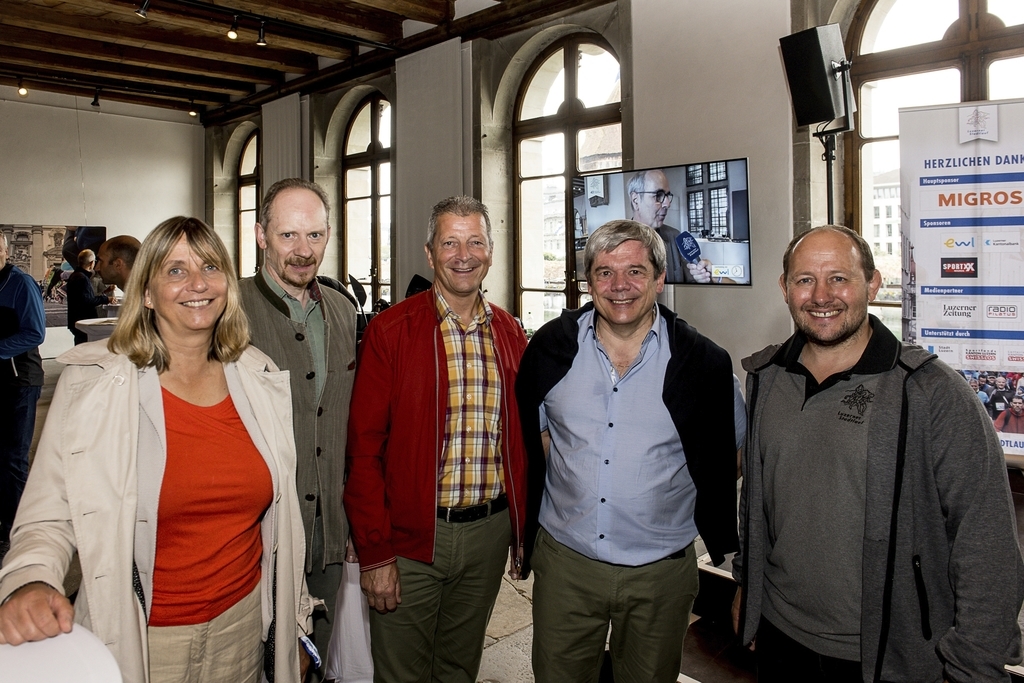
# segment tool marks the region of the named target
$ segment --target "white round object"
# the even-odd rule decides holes
[[[71,632],[41,641],[29,642],[16,646],[0,644],[0,683],[122,683],[123,679],[116,661],[108,648],[88,629],[75,623]]]

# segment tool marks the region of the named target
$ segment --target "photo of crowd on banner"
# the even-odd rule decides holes
[[[961,373],[976,393],[993,421],[997,432],[1019,434],[1024,434],[1024,373],[965,369]]]

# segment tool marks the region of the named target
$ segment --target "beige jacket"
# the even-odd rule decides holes
[[[79,346],[57,358],[67,365],[59,381],[14,525],[11,548],[0,571],[0,602],[25,583],[41,581],[60,590],[74,550],[78,549],[84,577],[75,604],[75,621],[91,629],[114,654],[126,683],[149,683],[146,615],[133,588],[133,559],[138,568],[147,607],[151,602],[151,578],[155,554],[156,512],[165,459],[165,441],[162,400],[156,369],[139,370],[124,356],[108,352],[103,341]],[[265,639],[277,607],[275,678],[278,683],[298,682],[298,635],[309,631],[314,600],[307,593],[303,573],[304,537],[294,481],[295,462],[288,372],[279,372],[268,356],[250,346],[237,362],[224,364],[229,391],[241,419],[272,473],[274,500],[262,522],[262,576],[263,634]],[[276,558],[277,600],[272,597]]]

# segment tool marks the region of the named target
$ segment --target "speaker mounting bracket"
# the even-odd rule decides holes
[[[836,139],[839,134],[853,130],[853,118],[850,106],[850,99],[852,95],[849,74],[852,63],[844,58],[841,62],[831,61],[833,79],[843,81],[842,91],[843,95],[843,126],[836,128],[816,131],[813,135],[820,140],[824,147],[822,158],[826,163],[827,209],[827,219],[829,224],[834,224],[834,163],[836,159]],[[827,121],[824,125],[831,123]]]

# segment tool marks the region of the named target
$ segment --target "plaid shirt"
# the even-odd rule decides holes
[[[445,428],[445,442],[438,474],[438,505],[445,507],[463,507],[479,504],[497,497],[504,490],[502,462],[500,447],[501,431],[500,407],[501,388],[490,325],[494,313],[481,294],[472,319],[466,327],[446,302],[441,292],[435,288],[436,303],[447,361],[449,391]]]

